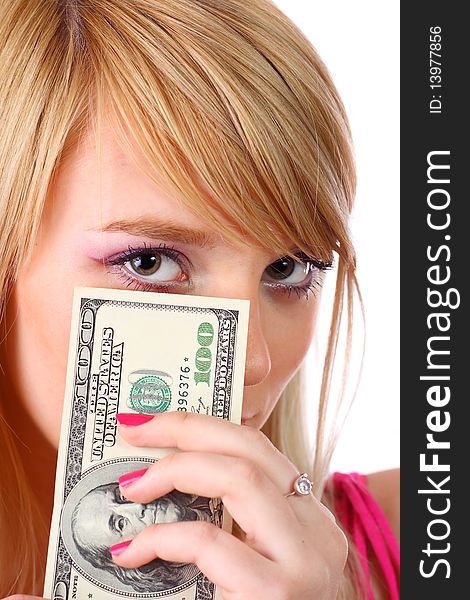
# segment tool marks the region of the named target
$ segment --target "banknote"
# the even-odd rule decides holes
[[[201,413],[240,423],[250,300],[84,287],[76,287],[74,291],[63,416],[57,466],[53,514],[48,551],[44,597],[60,600],[109,600],[113,598],[163,598],[171,600],[211,600],[220,597],[216,587],[195,565],[155,560],[137,569],[122,569],[113,563],[108,547],[132,537],[140,530],[153,523],[201,519],[230,531],[232,523],[219,498],[206,498],[174,491],[146,505],[129,502],[120,492],[118,481],[120,475],[149,466],[177,449],[138,448],[125,443],[118,433],[116,414],[121,411],[152,414],[173,411]]]

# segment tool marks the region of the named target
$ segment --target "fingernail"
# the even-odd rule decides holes
[[[119,477],[119,485],[123,487],[124,488],[130,485],[142,477],[148,469],[146,468],[140,470],[125,474],[123,476]]]
[[[124,552],[130,544],[131,540],[123,542],[122,542],[115,545],[109,548],[109,551],[112,557],[118,556]]]
[[[120,425],[131,426],[136,426],[141,425],[148,422],[153,419],[154,415],[150,415],[137,413],[119,413],[115,415]]]

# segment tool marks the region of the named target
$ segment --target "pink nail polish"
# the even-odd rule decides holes
[[[150,415],[137,413],[117,413],[116,418],[121,425],[128,426],[136,426],[141,425],[148,422],[154,418],[154,415]]]
[[[119,477],[119,485],[123,487],[124,488],[130,485],[142,477],[148,469],[146,468],[140,470],[125,474],[123,476]]]
[[[123,542],[122,542],[115,545],[109,548],[109,551],[112,557],[118,556],[125,551],[130,544],[131,540]]]

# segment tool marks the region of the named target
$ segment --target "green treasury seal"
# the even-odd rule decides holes
[[[171,402],[171,391],[167,383],[159,377],[154,375],[148,375],[139,379],[133,384],[130,392],[128,405],[139,413],[152,414],[167,411]]]

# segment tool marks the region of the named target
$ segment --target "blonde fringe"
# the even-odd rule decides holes
[[[179,192],[187,207],[217,226],[228,239],[240,239],[240,234],[281,254],[294,256],[280,241],[283,234],[302,251],[329,260],[335,251],[339,256],[337,282],[320,393],[314,462],[311,468],[305,426],[304,383],[302,369],[290,381],[264,431],[301,468],[314,472],[317,496],[321,496],[333,447],[325,428],[328,402],[343,310],[347,302],[347,344],[343,383],[345,387],[352,329],[353,286],[360,294],[355,275],[355,258],[347,223],[354,201],[355,175],[349,128],[343,106],[325,66],[300,30],[268,0],[133,0],[10,0],[0,3],[0,121],[3,127],[0,142],[0,237],[0,323],[4,323],[5,306],[20,270],[32,256],[46,198],[59,168],[91,128],[99,140],[103,116],[110,117],[120,141],[130,154],[129,131],[137,143],[136,158],[152,179]],[[33,492],[29,487],[16,449],[17,441],[5,419],[4,406],[8,399],[0,385],[0,597],[15,593],[41,594],[40,586],[46,545]],[[353,567],[347,567],[340,597],[350,600],[359,598]],[[351,543],[349,565],[357,564],[355,549]],[[22,516],[13,530],[11,514]]]

